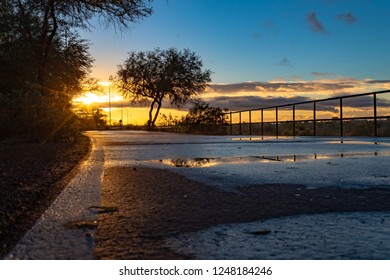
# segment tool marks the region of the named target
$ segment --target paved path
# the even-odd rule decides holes
[[[291,259],[308,260],[314,259],[331,260],[390,260],[390,212],[355,212],[353,213],[332,213],[286,217],[251,223],[221,225],[197,232],[180,235],[167,241],[176,252],[186,255],[194,255],[200,259],[277,259],[287,260]],[[267,234],[251,234],[262,231]]]
[[[103,173],[104,155],[102,147],[94,145],[92,151],[88,159],[81,164],[79,172],[37,222],[30,231],[27,232],[14,249],[5,259],[93,259],[94,255],[94,236],[97,223],[97,212],[87,208],[91,206],[100,205],[100,191]]]
[[[81,167],[80,172],[30,231],[26,235],[7,258],[12,259],[90,259],[94,257],[94,239],[97,216],[89,207],[100,204],[100,194],[104,169],[115,167],[145,167],[164,168],[183,175],[192,180],[218,187],[225,191],[234,192],[237,187],[252,184],[301,184],[313,188],[325,187],[352,188],[390,187],[390,179],[388,173],[390,169],[390,139],[354,138],[345,138],[342,144],[339,139],[325,138],[269,138],[265,139],[223,136],[199,136],[176,134],[128,131],[103,131],[86,133],[93,139],[94,147],[90,157]]]

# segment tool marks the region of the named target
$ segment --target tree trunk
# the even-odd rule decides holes
[[[155,123],[158,117],[159,113],[160,110],[162,105],[162,101],[157,101],[158,106],[152,122],[152,127],[156,126],[155,125]]]
[[[58,29],[58,25],[54,5],[56,4],[52,0],[47,3],[44,16],[43,29],[40,40],[40,48],[41,53],[40,62],[38,66],[38,83],[41,88],[41,92],[43,93],[47,92],[44,86],[45,81],[47,62],[49,55],[50,50],[52,46],[53,41]],[[52,21],[52,26],[50,30],[50,22],[49,24],[50,18]]]
[[[150,130],[151,129],[153,125],[152,124],[153,114],[154,106],[156,101],[153,101],[151,104],[149,111],[149,118],[147,124],[148,130]]]

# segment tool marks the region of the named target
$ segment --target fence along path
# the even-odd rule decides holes
[[[381,99],[377,97],[390,92],[390,90],[385,90],[373,92],[342,96],[316,100],[312,100],[294,103],[237,111],[227,112],[230,122],[229,131],[232,136],[235,129],[241,135],[245,134],[254,135],[253,129],[254,125],[260,125],[260,135],[264,135],[265,131],[265,125],[269,124],[274,125],[275,136],[280,136],[280,124],[289,124],[292,136],[297,136],[297,123],[306,123],[311,124],[311,128],[312,136],[318,136],[318,123],[335,122],[339,122],[339,136],[344,136],[344,124],[346,121],[365,120],[372,122],[372,135],[376,137],[379,136],[378,123],[379,120],[390,120],[390,99]],[[360,104],[360,107],[373,107],[366,112],[371,114],[367,116],[353,116],[349,117],[344,115],[345,108],[351,106],[345,105],[346,100],[357,99],[363,97],[368,97],[364,100],[366,103],[371,100],[372,105],[366,106]],[[337,103],[333,111],[338,111],[338,117],[327,118],[318,117],[319,107],[325,103],[333,100]],[[312,111],[311,118],[297,118],[296,114],[299,106],[304,106],[300,110]],[[287,120],[280,120],[280,111],[290,110],[292,114],[291,118]],[[264,116],[264,112],[274,111],[274,120],[267,121]],[[378,104],[383,105],[386,109],[384,114],[378,114]],[[255,113],[257,113],[260,121],[254,122],[253,119]],[[243,121],[243,114],[247,112],[247,121]],[[247,128],[247,133],[242,132],[244,124]],[[234,123],[233,118],[239,119]]]

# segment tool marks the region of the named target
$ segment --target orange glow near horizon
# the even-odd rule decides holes
[[[73,98],[73,103],[78,104],[76,103],[81,103],[86,105],[90,105],[96,103],[101,104],[111,102],[111,103],[120,102],[124,101],[124,100],[123,96],[115,92],[112,92],[108,91],[103,93],[99,92],[98,94],[93,92],[88,91],[80,96],[74,99]]]
[[[122,109],[117,107],[115,108],[111,108],[111,113],[112,123],[114,124],[119,122],[119,120],[122,120],[124,125],[132,124],[133,125],[143,125],[147,123],[148,117],[149,108],[145,107],[131,107],[123,105]],[[171,115],[180,119],[181,117],[187,115],[188,111],[183,111],[175,109],[169,108],[162,108],[160,111],[160,118],[163,113],[167,116]],[[109,113],[109,108],[106,107],[102,108],[105,113]],[[158,123],[160,119],[158,119],[157,122]]]
[[[341,86],[338,82],[345,83],[345,80],[319,80],[309,82],[301,81],[302,89],[295,86],[293,82],[286,82],[286,85],[282,85],[278,88],[273,85],[274,81],[270,81],[262,84],[265,88],[268,84],[268,88],[261,91],[258,87],[254,88],[248,88],[246,83],[230,86],[225,83],[226,88],[216,88],[215,90],[210,87],[202,94],[202,98],[212,106],[224,107],[225,103],[228,107],[231,99],[236,106],[247,106],[249,111],[251,105],[258,107],[262,104],[256,104],[246,101],[255,100],[250,97],[259,97],[259,101],[269,102],[270,100],[282,97],[280,102],[292,103],[292,100],[297,97],[313,99],[318,99],[332,97],[336,95],[336,91],[333,93],[333,87]],[[100,89],[94,92],[92,89],[72,101],[75,106],[99,107],[107,113],[111,112],[110,116],[113,123],[123,120],[123,124],[128,124],[143,125],[147,122],[149,110],[148,106],[137,105],[131,104],[130,100],[123,97],[113,83],[109,81],[99,82]],[[370,117],[373,116],[373,102],[362,98],[358,97],[344,100],[343,116],[348,118],[366,116]],[[340,117],[339,106],[339,101],[330,100],[319,103],[316,112],[316,119],[331,119]],[[346,95],[348,91],[352,93],[368,92],[375,89],[383,89],[378,86],[384,87],[384,83],[374,84],[365,84],[366,81],[348,81],[350,83],[355,82],[355,84],[350,84],[344,89]],[[305,120],[314,118],[312,104],[296,105],[295,120]],[[377,114],[381,116],[389,115],[389,110],[388,103],[390,99],[390,93],[388,94],[380,94],[377,98],[385,101],[377,103]],[[160,113],[157,124],[162,120],[160,117],[164,113],[167,117],[170,113],[173,118],[180,119],[188,113],[188,110],[177,110],[173,108],[163,108]],[[241,118],[242,123],[255,122],[261,122],[260,110],[252,110],[252,114],[250,118],[248,112],[243,112]],[[292,106],[279,108],[278,115],[278,121],[289,121],[293,119]],[[275,109],[268,109],[263,112],[264,121],[269,122],[275,121]],[[235,112],[232,116],[232,123],[239,123],[239,116]],[[235,108],[228,108],[228,110],[235,111]],[[364,102],[368,103],[363,107]],[[390,86],[390,81],[386,85]],[[307,82],[308,86],[304,87]]]
[[[130,101],[125,98],[114,90],[108,88],[111,83],[109,82],[100,82],[98,83],[104,87],[104,92],[95,93],[89,91],[74,99],[72,103],[73,103],[75,107],[81,107],[86,106],[91,108],[96,107],[101,108],[108,117],[110,110],[111,112],[111,118],[112,124],[119,123],[119,120],[122,120],[124,125],[132,124],[135,125],[144,125],[148,119],[149,108],[146,107],[130,105]],[[167,116],[171,115],[179,119],[187,114],[188,110],[180,110],[172,108],[162,108],[160,111],[160,117],[163,113]],[[158,118],[157,122],[159,122]]]
[[[108,102],[108,96],[98,95],[94,93],[90,92],[88,92],[73,100],[74,103],[82,103],[86,105],[89,105],[95,103],[103,103]]]

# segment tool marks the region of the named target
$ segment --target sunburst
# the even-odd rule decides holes
[[[74,100],[75,103],[82,103],[88,105],[95,103],[103,103],[108,101],[108,97],[103,95],[98,95],[94,93],[90,92],[88,92],[75,99]]]

